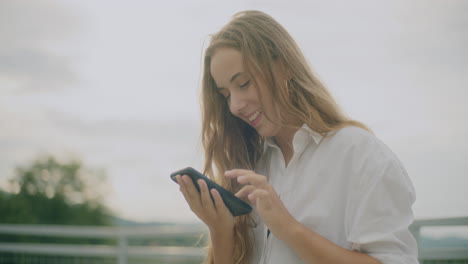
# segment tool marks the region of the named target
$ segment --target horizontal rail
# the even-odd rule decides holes
[[[464,226],[464,225],[468,226],[468,217],[453,217],[455,218],[450,218],[430,219],[425,219],[415,220],[412,226],[416,227],[437,226]]]
[[[426,248],[420,250],[420,254],[419,259],[422,260],[468,260],[468,248]]]
[[[0,252],[23,253],[47,255],[91,257],[110,257],[117,258],[117,263],[122,264],[127,263],[127,257],[145,257],[149,258],[160,257],[177,258],[192,257],[203,257],[205,251],[201,248],[191,247],[176,247],[132,246],[128,244],[128,239],[135,238],[158,238],[176,236],[199,235],[208,233],[206,226],[189,224],[122,227],[73,226],[41,225],[0,224],[0,234],[55,237],[94,238],[118,239],[118,246],[106,245],[82,245],[15,243],[0,243]],[[421,230],[433,226],[468,226],[468,217],[457,217],[455,218],[427,219],[415,220],[410,229],[419,244],[419,260],[468,260],[468,248],[421,248]]]
[[[418,244],[419,258],[420,261],[427,260],[468,260],[468,248],[425,248],[421,247],[421,230],[427,227],[436,226],[468,226],[468,217],[455,217],[453,218],[427,219],[416,220],[411,224],[409,228],[416,240]]]
[[[117,249],[116,247],[100,245],[74,245],[52,244],[42,244],[20,243],[0,243],[0,252],[21,253],[33,254],[66,256],[71,255],[76,255],[86,257],[115,257],[117,253]]]
[[[74,245],[52,244],[15,243],[0,243],[0,252],[21,253],[47,255],[91,257],[116,257],[120,247],[103,245]],[[130,246],[125,249],[127,250],[126,255],[130,257],[201,257],[205,254],[202,248],[188,247],[168,247],[146,246]]]
[[[86,226],[68,226],[46,225],[33,225],[11,224],[0,224],[0,234],[6,234],[53,237],[65,237],[88,238],[114,238],[122,236],[129,238],[136,237],[140,238],[157,237],[164,237],[182,235],[199,235],[207,232],[206,228],[200,225],[172,225],[150,226],[122,227],[108,227]]]

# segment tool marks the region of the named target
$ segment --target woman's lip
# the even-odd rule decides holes
[[[261,116],[262,118],[263,112],[260,111],[259,115],[252,121],[250,122],[252,126],[255,126],[259,123]]]
[[[246,119],[249,120],[250,120],[250,117],[254,115],[258,112],[260,111],[261,112],[260,108],[259,110],[258,108],[257,110],[250,114],[251,115],[246,116]]]

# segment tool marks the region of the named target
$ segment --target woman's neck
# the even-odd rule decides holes
[[[274,138],[276,144],[277,144],[281,151],[285,160],[285,166],[287,167],[290,160],[291,160],[294,153],[294,148],[292,142],[293,142],[293,138],[295,134],[298,130],[298,128],[288,128],[284,127],[286,128],[282,128],[280,132]]]

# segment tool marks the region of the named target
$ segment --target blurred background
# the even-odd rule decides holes
[[[264,11],[280,22],[295,38],[315,72],[326,85],[348,115],[367,124],[383,142],[387,144],[403,162],[416,189],[417,199],[413,207],[416,219],[459,217],[468,215],[467,187],[468,183],[468,124],[466,117],[468,113],[468,2],[463,0],[370,1],[315,1],[243,0],[227,2],[210,0],[143,1],[0,0],[0,211],[0,223],[92,225],[152,224],[201,224],[186,204],[175,183],[168,178],[171,172],[190,165],[202,171],[203,153],[200,142],[200,115],[199,104],[201,56],[210,34],[216,32],[238,11],[252,9]],[[434,228],[429,233],[434,237],[448,234],[468,239],[468,228]]]

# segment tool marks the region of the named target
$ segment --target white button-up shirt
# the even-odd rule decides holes
[[[367,131],[356,127],[347,127],[323,136],[304,125],[293,137],[294,154],[287,167],[280,149],[270,138],[265,141],[264,153],[255,172],[266,176],[293,217],[307,227],[341,247],[365,253],[385,264],[413,264],[417,264],[417,243],[407,228],[413,222],[413,213],[411,207],[415,200],[415,191],[407,174],[401,163],[388,147]],[[258,226],[254,230],[255,247],[252,263],[286,264],[303,263],[291,248],[272,233],[267,238],[267,228],[254,210],[253,216]]]

